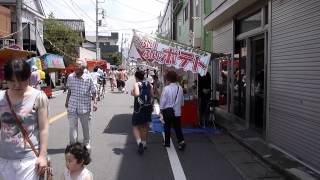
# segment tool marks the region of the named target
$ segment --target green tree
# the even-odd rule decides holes
[[[51,12],[49,15],[48,20],[47,18],[44,22],[44,39],[45,45],[49,53],[59,54],[63,56],[66,64],[67,65],[71,63],[75,60],[73,57],[77,58],[78,56],[79,47],[83,41],[83,40],[79,34],[75,31],[61,23],[55,20],[53,13]],[[62,51],[66,53],[64,55]]]
[[[121,65],[122,63],[121,54],[118,52],[114,53],[113,53],[111,57],[112,61],[112,64],[115,65]]]

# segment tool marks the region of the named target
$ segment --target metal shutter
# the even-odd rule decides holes
[[[320,171],[320,0],[272,0],[272,7],[271,45],[270,71],[269,78],[270,82],[269,97],[270,107],[268,137],[271,143],[316,169]]]
[[[213,52],[218,53],[231,53],[233,50],[233,27],[232,29],[233,24],[232,21],[227,22],[229,23],[223,25],[218,28],[214,28],[213,31]]]

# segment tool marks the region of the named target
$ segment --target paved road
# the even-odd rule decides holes
[[[176,151],[172,145],[170,149],[162,148],[162,134],[158,133],[151,133],[149,137],[148,148],[142,156],[137,153],[137,146],[131,131],[131,117],[133,98],[127,94],[114,93],[108,92],[103,100],[99,102],[98,111],[93,113],[92,128],[92,163],[87,167],[94,173],[94,179],[103,180],[187,180],[230,180],[253,179],[268,179],[277,180],[282,178],[267,167],[261,166],[261,162],[259,162],[236,142],[222,132],[215,134],[186,134],[185,138],[188,146],[184,152]],[[50,118],[60,114],[60,118],[50,124],[49,152],[54,169],[55,179],[58,179],[65,167],[64,156],[64,150],[68,142],[68,123],[67,118],[63,112],[65,112],[64,103],[66,95],[61,93],[57,92],[56,96],[50,100]],[[176,144],[175,137],[172,142]],[[129,84],[129,90],[132,85]]]

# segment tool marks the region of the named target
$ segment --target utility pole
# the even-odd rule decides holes
[[[17,40],[16,44],[20,46],[22,50],[23,48],[23,40],[22,23],[22,0],[16,0],[16,19],[17,35]]]
[[[122,32],[121,45],[121,62],[123,65],[123,34]]]
[[[99,43],[98,28],[99,25],[98,12],[99,11],[98,4],[99,3],[98,0],[96,0],[96,59],[97,61],[99,57],[100,58]]]

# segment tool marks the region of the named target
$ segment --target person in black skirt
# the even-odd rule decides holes
[[[138,147],[138,151],[141,155],[142,154],[146,148],[146,144],[148,132],[149,123],[151,122],[151,116],[153,109],[153,93],[152,89],[153,89],[152,85],[148,82],[144,80],[144,72],[139,70],[135,73],[135,77],[136,81],[134,85],[132,92],[131,90],[131,95],[134,96],[134,110],[132,118],[133,132],[134,135],[136,139]]]

